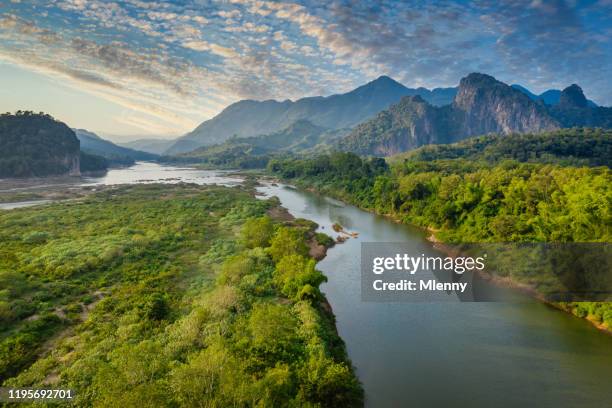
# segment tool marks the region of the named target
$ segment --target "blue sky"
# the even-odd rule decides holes
[[[343,92],[386,74],[411,87],[455,86],[464,75],[474,71],[488,73],[507,83],[520,83],[535,92],[579,83],[589,98],[601,104],[612,105],[610,82],[612,75],[612,0],[586,1],[553,1],[481,0],[473,2],[305,1],[294,3],[259,0],[196,1],[129,1],[69,0],[34,1],[0,0],[0,111],[23,109],[47,112],[75,127],[87,128],[118,141],[143,136],[167,137],[180,135],[239,99],[290,99]]]

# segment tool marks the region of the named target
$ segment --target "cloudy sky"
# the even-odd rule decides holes
[[[141,136],[168,137],[184,133],[222,110],[226,105],[241,99],[290,99],[343,92],[386,74],[411,87],[455,86],[461,77],[472,71],[486,72],[508,83],[519,83],[538,93],[549,88],[561,88],[575,82],[582,86],[588,97],[601,104],[612,105],[612,0],[586,1],[556,1],[484,0],[472,2],[308,1],[293,3],[263,0],[189,1],[144,1],[54,0],[48,1],[0,0],[0,111],[31,110],[48,112],[71,126],[85,128],[119,141]]]

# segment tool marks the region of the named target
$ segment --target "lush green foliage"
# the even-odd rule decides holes
[[[391,161],[396,162],[401,160],[418,161],[429,161],[451,159],[462,159],[468,161],[484,162],[488,165],[500,163],[505,160],[513,160],[521,162],[529,162],[581,166],[612,166],[612,131],[600,129],[580,128],[574,128],[536,134],[493,135],[470,138],[454,144],[428,145],[411,152],[392,157]]]
[[[308,244],[315,239],[312,223],[294,222],[281,224],[265,214],[277,202],[258,200],[237,188],[147,185],[109,189],[81,201],[0,213],[0,373],[5,385],[76,389],[76,406],[174,406],[178,407],[275,406],[360,406],[363,396],[318,286],[324,278],[308,255]]]
[[[362,159],[354,155],[343,153],[306,160],[289,159],[273,161],[268,165],[271,172],[304,186],[313,187],[324,193],[348,201],[366,209],[390,216],[401,221],[434,229],[438,238],[447,242],[610,242],[612,222],[612,176],[609,167],[573,167],[539,163],[521,163],[516,160],[554,162],[609,163],[611,133],[597,130],[558,131],[559,141],[557,146],[554,134],[516,136],[504,141],[494,136],[476,139],[449,146],[430,147],[409,155],[403,160],[395,160],[389,169],[375,159]],[[579,315],[587,314],[596,321],[612,327],[612,305],[608,303],[594,303],[590,305],[567,305]],[[525,154],[522,146],[527,146],[535,155]],[[478,152],[483,152],[480,162]],[[421,161],[424,157],[432,161]]]

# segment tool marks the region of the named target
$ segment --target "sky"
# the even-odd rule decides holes
[[[293,3],[264,0],[174,1],[51,0],[47,1],[0,0],[0,111],[32,110],[46,112],[74,127],[84,128],[119,142],[142,137],[167,138],[182,135],[240,99],[288,99],[345,92],[385,74],[409,87],[455,87],[461,78],[471,72],[483,72],[507,83],[518,83],[537,93],[552,88],[561,89],[575,82],[581,86],[587,96],[599,104],[612,105],[612,0],[584,1],[503,0],[451,1],[304,1]]]

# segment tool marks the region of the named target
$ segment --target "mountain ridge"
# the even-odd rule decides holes
[[[213,118],[202,123],[191,132],[180,138],[165,153],[170,154],[182,153],[203,146],[221,143],[235,135],[239,137],[249,137],[269,134],[284,129],[300,119],[306,119],[315,125],[332,130],[352,127],[376,114],[399,100],[404,96],[422,93],[434,104],[443,101],[450,88],[437,88],[430,91],[425,88],[411,89],[387,76],[380,77],[346,93],[327,96],[317,96],[301,98],[295,101],[287,100],[281,102],[273,100],[260,101],[242,100],[230,105]]]
[[[559,105],[548,106],[541,102],[535,101],[522,91],[506,84],[486,74],[473,73],[461,79],[454,102],[450,106],[437,107],[430,105],[421,98],[405,97],[397,104],[380,113],[374,118],[359,125],[347,136],[336,144],[339,149],[367,155],[392,155],[428,144],[451,143],[473,136],[491,133],[509,134],[514,133],[535,133],[576,126],[599,126],[608,128],[612,127],[612,108],[590,108],[581,88],[574,84],[564,89],[561,93]]]

